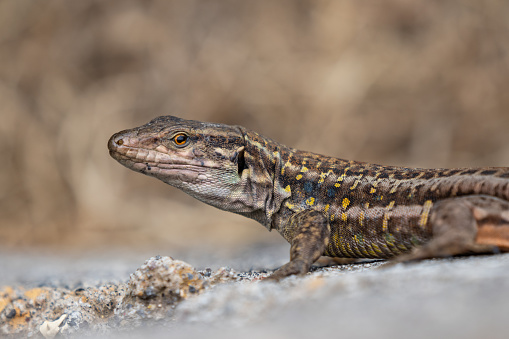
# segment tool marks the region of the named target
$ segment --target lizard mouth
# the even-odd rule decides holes
[[[117,133],[110,138],[108,145],[110,156],[112,157],[125,167],[144,174],[157,177],[164,181],[170,180],[173,178],[183,181],[192,182],[201,179],[207,178],[207,171],[212,168],[218,168],[217,164],[211,163],[188,156],[182,156],[176,152],[172,154],[171,150],[161,145],[157,146],[153,149],[148,149],[144,147],[137,147],[130,144],[130,137]]]
[[[155,147],[151,145],[151,148],[143,147],[142,143],[137,140],[132,140],[129,136],[122,133],[116,133],[108,140],[108,148],[111,156],[118,161],[127,161],[129,160],[135,163],[142,163],[147,162],[152,163],[154,167],[158,164],[173,164],[178,163],[183,164],[184,162],[177,156],[170,156],[167,148],[160,146]],[[162,148],[159,150],[156,148]]]
[[[200,166],[187,163],[177,163],[171,162],[153,161],[154,157],[161,156],[166,154],[155,151],[150,151],[146,156],[143,149],[128,148],[130,149],[123,148],[120,150],[110,150],[110,155],[122,165],[130,169],[146,175],[155,177],[169,183],[170,181],[175,180],[183,182],[195,182],[207,178],[207,168]]]

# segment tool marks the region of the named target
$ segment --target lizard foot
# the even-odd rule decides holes
[[[330,227],[324,215],[318,211],[310,210],[305,210],[292,216],[286,229],[287,237],[290,241],[291,245],[290,252],[290,261],[274,272],[268,279],[273,281],[277,281],[285,277],[292,275],[301,275],[307,273],[313,264],[324,252],[329,240],[330,231]]]
[[[300,260],[295,260],[289,262],[278,269],[271,275],[264,280],[271,281],[278,281],[289,276],[294,275],[303,275],[308,272],[310,267],[304,261]]]

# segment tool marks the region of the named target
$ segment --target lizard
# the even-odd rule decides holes
[[[109,154],[121,164],[130,169],[158,179],[209,205],[256,220],[270,231],[276,229],[290,244],[290,261],[275,271],[268,279],[278,280],[288,276],[306,274],[319,257],[387,259],[401,262],[468,254],[509,252],[509,168],[501,167],[437,169],[427,169],[379,165],[330,157],[290,148],[244,127],[188,120],[172,116],[160,116],[142,126],[115,133],[108,141]]]

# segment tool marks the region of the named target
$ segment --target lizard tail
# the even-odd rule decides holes
[[[475,241],[476,244],[487,245],[493,245],[498,247],[501,252],[509,252],[509,222],[505,222],[495,223],[491,222],[489,223],[484,223],[478,224],[478,228],[477,235]]]

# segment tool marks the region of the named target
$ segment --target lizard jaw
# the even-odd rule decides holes
[[[205,181],[210,180],[211,170],[223,170],[224,168],[213,161],[206,159],[196,159],[196,152],[192,150],[177,152],[167,148],[163,145],[152,146],[152,150],[137,138],[131,138],[128,133],[119,132],[111,137],[108,142],[109,154],[123,166],[146,175],[155,177],[173,186],[180,187],[182,183],[196,184]]]
[[[200,179],[204,180],[208,178],[206,174],[207,168],[204,162],[179,155],[179,154],[170,155],[170,150],[160,144],[154,149],[149,149],[132,145],[134,140],[127,135],[121,133],[117,133],[111,137],[108,143],[109,152],[112,157],[124,166],[135,171],[151,176],[153,176],[166,182],[170,182],[175,180],[186,182],[195,182]]]

